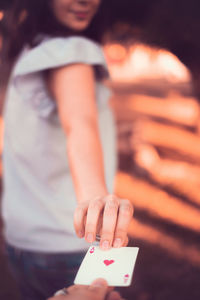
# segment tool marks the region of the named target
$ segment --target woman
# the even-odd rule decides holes
[[[99,22],[104,14],[104,2],[99,0],[16,0],[7,19],[8,33],[4,43],[4,59],[13,66],[7,92],[5,114],[4,152],[3,157],[4,173],[3,217],[5,228],[5,236],[9,258],[24,299],[43,299],[48,297],[61,287],[71,284],[84,253],[90,243],[94,242],[97,232],[101,234],[100,246],[104,251],[112,247],[119,247],[127,245],[127,231],[133,212],[133,208],[129,200],[120,199],[111,194],[116,165],[115,131],[113,117],[108,103],[109,93],[101,81],[108,76],[107,68],[99,43],[103,35],[99,27]]]

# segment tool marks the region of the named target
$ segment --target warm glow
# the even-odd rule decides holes
[[[146,143],[159,147],[164,147],[168,149],[172,149],[173,151],[183,155],[184,156],[188,156],[192,158],[196,161],[200,163],[200,138],[194,133],[185,130],[180,128],[165,124],[161,124],[150,120],[143,120],[140,124],[140,129],[139,127],[140,132],[141,140]]]
[[[155,247],[159,247],[163,249],[179,259],[183,259],[186,260],[196,266],[200,266],[200,260],[199,249],[192,245],[184,243],[170,235],[166,235],[157,228],[154,228],[141,223],[133,218],[129,228],[129,233],[133,240],[137,238],[145,241],[149,243],[154,245]]]
[[[117,44],[113,44],[105,47],[105,51],[107,58],[108,62],[111,63],[119,63],[124,61],[124,59],[126,59],[127,52],[125,48],[125,47],[121,46],[123,45]]]
[[[199,232],[200,228],[200,211],[186,203],[182,202],[176,197],[171,196],[164,191],[152,185],[143,179],[139,179],[133,176],[130,176],[124,173],[118,173],[116,180],[116,192],[120,197],[130,199],[134,204],[135,208],[137,208],[148,211],[152,216],[156,216],[173,223],[190,229],[194,231]]]
[[[0,154],[2,154],[3,148],[3,139],[4,125],[3,119],[4,118],[0,117]]]
[[[199,105],[195,98],[191,97],[184,98],[179,95],[175,93],[170,93],[165,99],[160,97],[155,97],[147,95],[143,95],[135,93],[122,98],[115,99],[115,107],[117,118],[126,120],[133,119],[134,114],[141,114],[148,117],[155,117],[162,118],[166,120],[175,122],[178,124],[188,126],[195,126],[199,118],[200,112]]]
[[[0,11],[0,21],[3,19],[4,15],[3,11]]]
[[[130,199],[133,203],[136,210],[139,209],[146,211],[153,217],[159,218],[170,223],[178,224],[180,226],[197,232],[198,234],[200,227],[200,211],[186,203],[182,202],[177,198],[169,195],[160,189],[153,186],[143,179],[139,179],[134,176],[127,175],[126,173],[118,172],[116,179],[116,192],[120,197]],[[140,221],[134,218],[131,223],[129,229],[129,233],[133,240],[136,239],[140,239],[163,249],[180,259],[181,258],[195,265],[200,265],[200,260],[199,249],[193,245],[187,244],[180,240],[154,226],[141,223]],[[174,174],[173,170],[169,171],[168,175],[170,174],[171,178],[177,176],[182,178],[192,174],[185,174],[184,166],[187,168],[187,164],[182,163],[180,167],[178,174]],[[154,153],[148,153],[144,154],[144,160],[151,160]],[[152,160],[155,168],[155,162],[159,164],[158,159],[158,155]],[[170,167],[172,166],[172,162],[166,160],[166,166]],[[152,167],[151,169],[152,173],[157,173]],[[198,196],[198,189],[195,190],[196,196]],[[198,177],[200,174],[200,168],[198,170]],[[200,196],[199,198],[199,205],[200,203]]]
[[[187,81],[190,80],[190,76],[189,72],[186,67],[182,64],[176,56],[169,52],[165,50],[160,50],[140,44],[132,46],[127,50],[125,50],[125,47],[118,45],[111,45],[105,47],[105,52],[108,59],[109,66],[112,79],[117,81],[124,82],[148,78],[154,79],[163,78],[171,82]]]

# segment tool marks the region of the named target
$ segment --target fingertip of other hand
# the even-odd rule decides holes
[[[94,280],[91,285],[93,287],[107,287],[108,285],[107,281],[106,280],[102,278],[97,278],[99,279]]]

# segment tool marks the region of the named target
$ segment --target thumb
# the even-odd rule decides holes
[[[99,296],[99,299],[104,299],[104,298],[106,295],[108,291],[108,285],[106,281],[107,280],[105,280],[101,278],[99,278],[92,282],[93,283],[89,286],[89,290],[92,291]]]

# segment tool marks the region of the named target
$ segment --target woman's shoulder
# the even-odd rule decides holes
[[[36,46],[32,48],[26,48],[21,55],[18,60],[15,69],[15,75],[23,75],[61,66],[73,63],[83,63],[93,65],[98,65],[102,66],[107,70],[107,65],[105,59],[101,46],[97,43],[87,38],[81,36],[59,37],[50,37],[46,36],[41,38]]]
[[[86,37],[79,35],[71,35],[73,36],[61,37],[56,37],[44,36],[40,38],[39,46],[51,45],[55,45],[56,46],[61,44],[64,45],[68,44],[71,45],[80,45],[84,46],[85,45],[89,47],[94,47],[100,50],[101,50],[101,45],[98,43]]]

